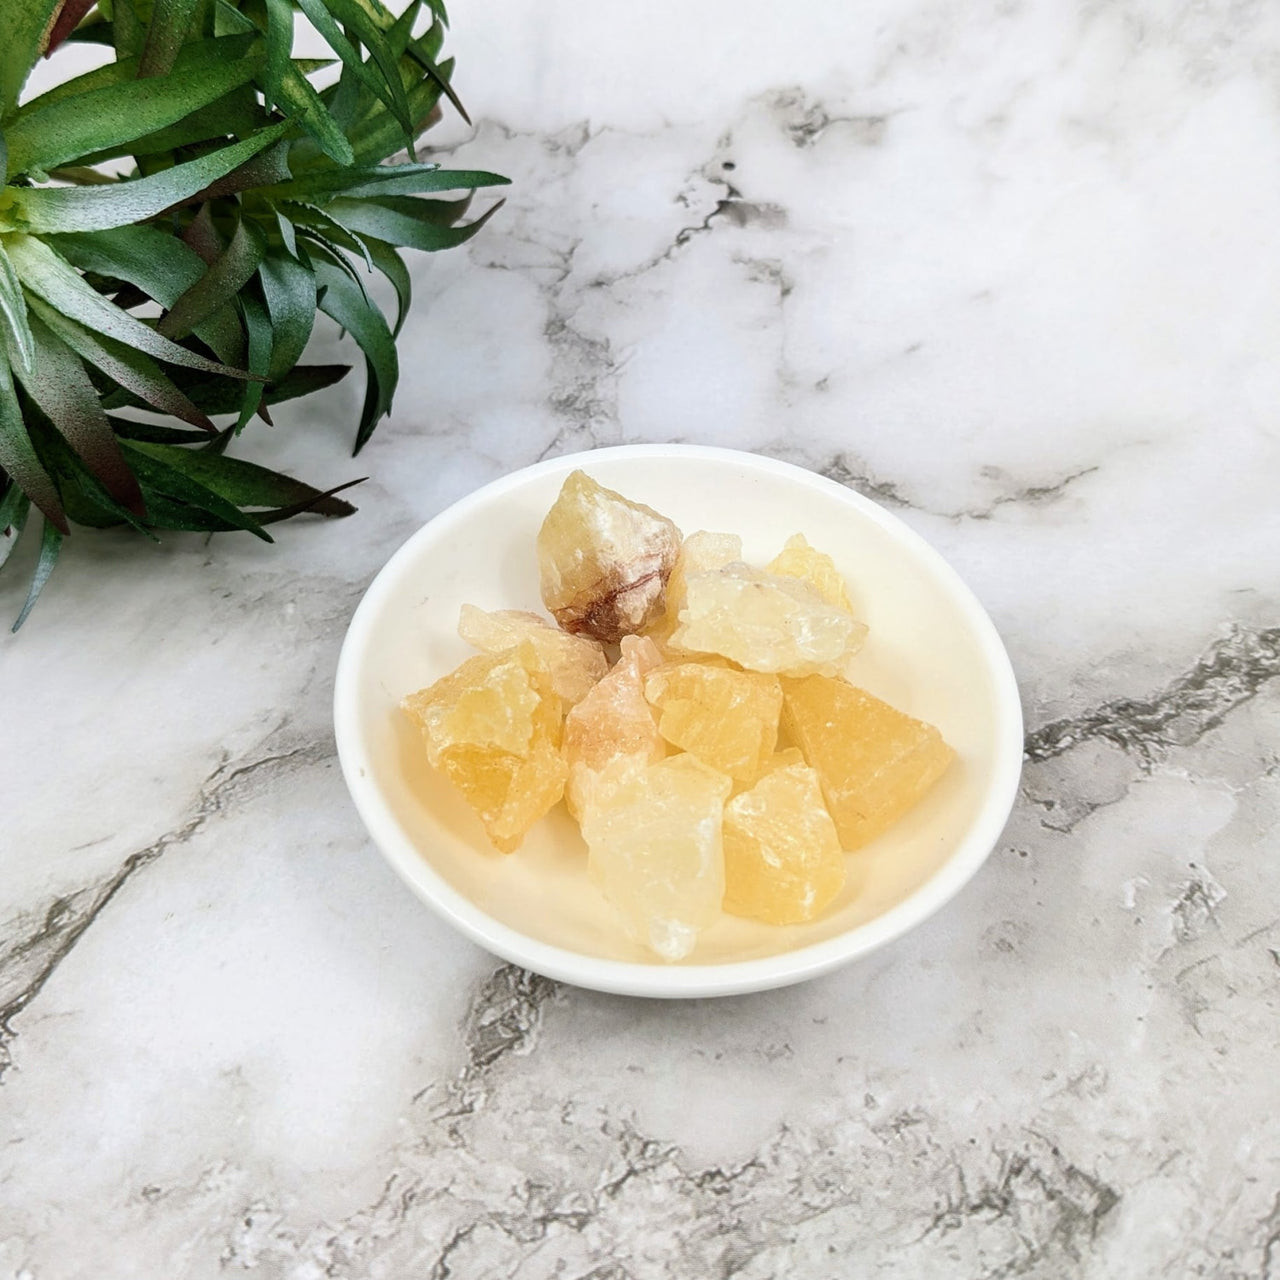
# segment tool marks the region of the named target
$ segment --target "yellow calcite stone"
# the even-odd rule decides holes
[[[706,765],[739,781],[754,781],[775,748],[783,698],[777,676],[733,669],[727,665],[681,662],[662,666],[645,677],[645,697],[659,712],[658,729],[666,741],[698,757]]]
[[[752,788],[736,796],[725,806],[723,833],[726,884],[724,910],[772,924],[796,924],[815,919],[839,893],[845,881],[845,859],[833,821],[826,808],[817,772],[792,756],[769,768]]]
[[[676,561],[666,586],[665,613],[646,631],[664,650],[679,622],[679,613],[686,601],[686,581],[690,574],[717,570],[742,559],[742,539],[736,535],[704,531],[698,531],[689,535],[681,545]]]
[[[639,633],[662,616],[665,608],[665,586],[679,552],[681,533],[674,523],[654,510],[601,486],[580,469],[569,475],[538,533],[537,548],[543,601],[561,627],[570,632],[584,634],[606,643],[617,643],[623,635]]]
[[[794,676],[835,673],[861,645],[867,630],[844,609],[831,605],[808,583],[792,576],[771,574],[744,564],[732,564],[718,571],[690,574],[685,584],[686,602],[680,613],[680,624],[670,639],[671,648],[690,652],[718,654],[750,670]]]
[[[423,731],[428,759],[456,787],[480,819],[493,845],[505,853],[515,850],[531,826],[562,797],[567,770],[560,752],[563,707],[550,678],[532,646],[526,643],[504,653],[476,655],[436,683],[403,699],[402,708]]]
[[[845,581],[830,556],[812,547],[804,536],[797,533],[788,539],[780,553],[766,567],[766,572],[800,579],[811,585],[826,602],[852,614],[852,606]]]
[[[844,850],[854,850],[872,841],[912,808],[944,773],[954,754],[935,727],[905,714],[863,690],[838,679],[817,675],[798,680],[784,680],[783,726],[820,777],[823,792]]]
[[[589,850],[589,871],[618,913],[629,935],[667,961],[681,960],[693,950],[699,932],[718,917],[724,892],[724,865],[721,830],[724,802],[732,788],[729,778],[708,769],[690,755],[682,754],[653,763],[634,756],[617,758],[601,772],[581,817],[581,829]]]
[[[628,636],[622,640],[620,659],[569,713],[564,726],[563,753],[568,769],[566,800],[571,814],[579,815],[595,775],[617,756],[636,757],[646,763],[663,758],[665,746],[651,708],[644,695],[644,677],[662,661],[659,651],[649,638]]]
[[[600,643],[587,637],[572,635],[552,625],[535,613],[515,610],[506,610],[487,612],[469,604],[463,604],[458,625],[459,637],[476,648],[488,653],[504,653],[528,641],[549,674],[556,693],[570,706],[578,703],[608,670],[608,662]]]

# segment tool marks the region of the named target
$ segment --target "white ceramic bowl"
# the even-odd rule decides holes
[[[505,959],[549,977],[592,989],[654,997],[700,997],[772,988],[824,973],[893,940],[937,910],[973,876],[998,839],[1013,802],[1022,764],[1022,724],[1017,688],[1006,652],[985,611],[943,558],[899,520],[862,496],[803,469],[747,453],[677,444],[616,447],[549,460],[487,485],[431,520],[398,550],[372,583],[353,617],[338,663],[334,725],[342,769],[358,811],[383,856],[418,895],[465,935]],[[691,958],[675,965],[661,962],[624,936],[608,904],[587,876],[585,849],[575,826],[559,805],[511,856],[494,852],[462,799],[427,766],[419,736],[398,709],[399,699],[447,673],[471,652],[455,634],[460,604],[541,610],[534,538],[566,475],[579,466],[602,483],[671,516],[685,533],[705,528],[742,534],[746,560],[764,564],[796,530],[833,557],[848,582],[856,611],[871,629],[854,674],[859,682],[900,708],[938,725],[958,757],[925,801],[870,847],[851,856],[846,889],[820,919],[803,926],[774,927],[726,915],[702,935]]]

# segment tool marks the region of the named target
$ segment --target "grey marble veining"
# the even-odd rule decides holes
[[[726,1277],[1280,1277],[1280,514],[1280,306],[1280,16],[1253,4],[822,5],[501,3],[459,11],[455,41],[475,131],[450,124],[442,144],[461,161],[511,175],[507,206],[464,251],[418,260],[397,410],[354,465],[347,454],[362,390],[355,379],[245,438],[247,455],[330,484],[368,473],[353,520],[282,526],[277,543],[75,537],[21,636],[0,640],[0,692],[10,729],[0,787],[0,1279],[275,1278],[654,1280]],[[902,941],[837,974],[788,991],[710,1002],[639,1002],[570,990],[499,963],[456,937],[406,893],[370,847],[341,787],[328,721],[334,661],[355,601],[392,549],[426,518],[486,480],[558,451],[653,438],[753,448],[818,470],[890,506],[953,560],[1005,634],[1025,694],[1028,756],[1019,804],[990,862],[954,904]],[[6,574],[0,616],[16,614],[22,584]],[[324,359],[348,351],[329,331],[315,340]]]

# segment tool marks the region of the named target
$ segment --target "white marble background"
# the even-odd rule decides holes
[[[355,519],[282,527],[278,542],[76,536],[22,635],[0,640],[5,742],[0,794],[0,1277],[24,1280],[205,1280],[210,1277],[634,1280],[740,1277],[1280,1277],[1280,682],[1280,10],[1259,0],[796,3],[457,2],[455,49],[476,131],[447,126],[460,158],[515,178],[506,209],[466,251],[419,260],[397,411],[355,465],[347,455],[360,393],[357,381],[246,439],[246,453],[328,483],[369,472]],[[547,454],[602,443],[665,438],[734,445],[797,460],[881,499],[944,551],[973,585],[1005,634],[1025,691],[1029,759],[1022,801],[988,867],[943,914],[881,954],[808,986],[756,997],[670,1006],[585,994],[504,967],[453,935],[401,888],[365,839],[340,783],[328,724],[332,671],[345,624],[366,582],[409,531],[474,486]],[[0,616],[16,614],[23,584],[5,575]]]

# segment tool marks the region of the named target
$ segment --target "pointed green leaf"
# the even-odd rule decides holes
[[[64,532],[69,532],[65,511],[55,485],[37,455],[22,414],[7,357],[0,350],[0,465],[48,519]]]
[[[39,457],[53,479],[64,502],[70,523],[100,528],[126,523],[151,538],[139,515],[124,507],[113,498],[42,412],[28,399],[24,406],[33,444]]]
[[[123,418],[115,415],[108,415],[112,426],[118,437],[125,439],[177,444],[205,444],[209,437],[207,432],[180,428],[175,428],[155,423]]]
[[[48,171],[52,177],[79,172],[82,182],[88,173],[101,183],[114,181],[95,170],[83,168],[122,156],[147,157],[222,138],[246,136],[271,123],[271,119],[259,104],[254,86],[246,84],[205,107],[197,109],[177,123],[133,139],[129,142],[80,157],[79,168],[65,167]]]
[[[18,367],[24,370],[30,369],[34,347],[27,318],[27,309],[21,286],[8,254],[0,242],[0,313],[12,353],[17,359]]]
[[[143,480],[142,488],[148,511],[148,525],[154,529],[211,533],[236,531],[240,526],[218,517],[182,499],[176,499]]]
[[[93,290],[67,262],[44,243],[30,236],[11,236],[8,241],[10,255],[24,286],[68,316],[93,329],[166,362],[237,378],[249,377],[247,373],[205,358],[174,343]]]
[[[152,358],[140,351],[97,333],[70,319],[38,298],[32,298],[33,308],[47,326],[81,357],[150,406],[211,432],[215,430],[214,425],[163,372]]]
[[[472,123],[468,114],[450,83],[451,68],[446,69],[444,64],[438,65],[428,53],[416,42],[410,46],[409,53],[427,72],[430,77],[448,98],[464,121],[469,125]]]
[[[171,74],[146,81],[131,79],[54,103],[42,109],[24,110],[5,133],[9,146],[8,174],[26,173],[32,166],[44,170],[85,156],[93,163],[93,153],[128,150],[125,144],[177,122],[251,80],[261,65],[261,58],[246,52],[248,43],[234,36],[228,40],[211,40],[185,48]],[[227,46],[234,45],[235,57]]]
[[[272,324],[265,305],[247,291],[238,298],[248,337],[249,366],[250,372],[264,376],[268,373],[272,350]],[[263,395],[263,384],[259,382],[248,382],[244,384],[243,400],[235,427],[235,434],[239,433],[259,408]]]
[[[384,195],[379,193],[359,199],[340,197],[331,200],[326,206],[331,215],[344,223],[349,220],[355,223],[371,211],[384,211],[415,222],[450,228],[464,216],[471,202],[471,194],[454,201],[405,195]]]
[[[370,101],[379,101],[363,89],[361,79],[349,66],[343,65],[336,83],[322,90],[320,95],[331,116],[344,131],[348,131]]]
[[[259,275],[273,330],[273,345],[268,374],[270,381],[278,380],[293,368],[306,346],[312,331],[316,309],[316,285],[312,273],[293,259],[280,255],[267,255],[260,264]]]
[[[14,118],[14,122],[22,120],[35,112],[42,112],[56,103],[70,99],[78,101],[89,94],[107,87],[136,79],[139,68],[139,58],[120,47],[117,40],[118,60],[96,68],[54,86],[22,105]],[[257,34],[250,22],[242,33],[201,43],[216,49],[223,58],[233,60],[245,54],[253,44]],[[123,0],[115,5],[116,18],[131,11],[127,0]]]
[[[291,59],[284,64],[282,80],[274,97],[278,106],[312,137],[331,160],[341,165],[351,164],[353,156],[345,131],[334,121],[314,87],[310,84],[302,70],[305,60]],[[218,17],[237,33],[258,33],[258,29],[251,20],[224,0],[219,0]]]
[[[386,45],[385,38],[348,0],[297,0],[299,7],[321,36],[353,74],[357,75],[370,91],[386,104],[410,141],[412,128],[408,104],[395,59]],[[352,16],[358,19],[356,26],[358,36],[368,47],[377,67],[365,62],[333,16],[336,12],[350,25]]]
[[[418,55],[424,54],[433,59],[437,59],[443,46],[445,30],[448,24],[439,20],[438,12],[427,31],[416,37],[412,37],[406,44],[402,62],[402,76],[411,77],[406,84],[419,82],[422,78]],[[405,62],[412,65],[406,67]]]
[[[356,162],[362,164],[375,164],[403,147],[403,130],[389,113],[382,109],[362,121],[351,130],[350,146]],[[441,95],[440,83],[432,79],[424,79],[408,91],[410,110],[415,132],[420,132],[425,126]],[[439,65],[440,74],[447,78],[452,72],[454,64],[450,58]]]
[[[291,0],[266,0],[267,27],[266,38],[266,53],[267,59],[263,83],[268,106],[272,106],[282,101],[281,94],[284,78],[290,63],[293,33],[294,12]]]
[[[181,231],[181,240],[198,255],[206,267],[212,265],[223,252],[224,244],[213,220],[213,207],[207,200],[200,203],[195,215]]]
[[[269,383],[264,390],[263,403],[270,406],[307,395],[332,385],[350,372],[350,366],[343,364],[329,365],[297,365],[277,382]],[[174,380],[183,392],[205,412],[211,415],[238,412],[242,402],[240,385],[221,378],[175,370]],[[127,392],[118,390],[103,398],[104,408],[111,410],[126,407],[147,408],[140,398]],[[125,433],[120,425],[125,419],[113,418],[118,434]],[[189,437],[207,442],[207,435]],[[138,438],[153,439],[152,435]]]
[[[301,242],[309,246],[313,267],[315,260],[326,261],[343,272],[367,302],[368,295],[359,273],[343,251],[342,247],[315,226],[309,223],[299,225],[298,232]],[[338,234],[345,240],[350,240],[346,232],[337,227]],[[317,294],[319,303],[322,287],[318,283]]]
[[[412,37],[412,31],[422,7],[422,0],[411,0],[411,2],[387,29],[387,44],[393,54],[398,58],[403,56]]]
[[[115,499],[124,506],[141,514],[142,500],[135,478],[129,468],[90,379],[79,357],[33,313],[29,316],[36,350],[36,359],[31,371],[16,370],[18,377],[30,396]]]
[[[361,236],[338,223],[324,210],[317,206],[288,201],[287,208],[290,216],[296,225],[313,229],[322,233],[322,242],[330,246],[335,244],[348,251],[358,253],[364,260],[367,270],[372,272],[374,268],[371,258]]]
[[[220,455],[224,453],[237,431],[237,426],[233,425],[217,433],[203,445],[199,452],[206,454]]]
[[[292,62],[285,71],[279,91],[279,105],[298,122],[303,130],[313,137],[327,156],[339,165],[350,165],[355,157],[348,137],[329,112],[315,89]]]
[[[471,189],[509,184],[509,179],[485,171],[445,170],[434,164],[394,164],[357,166],[342,170],[319,170],[306,173],[288,182],[265,190],[263,194],[273,198],[321,202],[326,198],[344,197],[351,198],[391,195],[402,196]]]
[[[356,201],[334,200],[326,207],[334,218],[350,231],[373,236],[399,246],[431,251],[457,247],[473,237],[502,206],[501,200],[479,218],[464,226],[441,225],[438,220],[442,215],[439,206],[448,202],[418,200],[412,197],[388,197]]]
[[[95,232],[75,233],[50,238],[48,243],[80,269],[130,282],[167,309],[205,273],[206,263],[178,237],[150,226],[130,226]],[[245,357],[244,341],[237,314],[228,306],[197,325],[193,332],[228,365],[239,365]]]
[[[510,178],[484,171],[463,170],[459,171],[437,170],[433,173],[413,174],[407,171],[415,166],[406,165],[374,166],[375,170],[391,170],[384,178],[381,174],[371,180],[354,184],[343,191],[333,193],[338,196],[357,198],[369,196],[383,197],[388,196],[400,197],[437,192],[468,190],[510,184]]]
[[[407,98],[399,67],[399,53],[392,48],[387,34],[395,25],[395,15],[377,0],[319,0],[369,51],[391,90],[394,100],[388,104],[407,129],[411,129]],[[413,138],[410,134],[409,143],[412,149]]]
[[[0,570],[4,566],[21,536],[30,507],[30,501],[16,482],[11,482],[7,491],[0,501]]]
[[[323,491],[290,477],[253,463],[224,455],[212,454],[205,450],[194,450],[163,446],[150,447],[151,453],[240,508],[277,508],[302,504],[318,504],[325,496]],[[315,507],[321,514],[344,515],[355,509],[347,503],[334,501]]]
[[[328,0],[337,18],[351,27],[360,39],[364,38],[360,31],[365,27],[386,39],[395,27],[398,16],[380,0]]]
[[[287,179],[291,176],[289,165],[289,143],[281,141],[239,166],[230,173],[211,183],[195,195],[194,200],[210,201],[256,188],[268,186]]]
[[[235,298],[255,273],[266,249],[263,237],[256,227],[246,219],[241,219],[227,248],[208,268],[204,274],[184,291],[157,325],[157,332],[166,337],[176,340],[186,337],[200,323]]]
[[[329,263],[316,263],[316,279],[325,289],[320,308],[353,336],[365,354],[368,379],[365,398],[355,444],[355,453],[363,447],[379,421],[390,409],[398,377],[398,363],[394,339],[380,310],[366,299],[347,276]]]
[[[145,486],[182,504],[194,507],[237,529],[245,530],[268,542],[274,541],[258,523],[212,489],[192,477],[184,468],[187,464],[172,456],[179,453],[184,459],[194,455],[188,451],[165,445],[125,440],[123,446],[136,473]]]
[[[363,477],[343,483],[325,491],[315,491],[315,497],[305,497],[287,505],[263,511],[255,510],[255,518],[264,525],[281,521],[305,513],[317,514],[329,518],[341,518],[355,513],[357,508],[346,500],[337,498],[337,494],[364,482],[368,477]]]
[[[296,259],[298,255],[298,251],[295,232],[292,223],[280,210],[275,209],[276,218],[282,241],[289,254]]]
[[[412,285],[410,273],[394,247],[383,241],[370,237],[365,242],[376,267],[391,283],[397,294],[397,317],[392,336],[398,338],[412,301]]]
[[[278,140],[291,125],[286,121],[262,130],[243,141],[145,177],[120,182],[108,187],[92,187],[5,189],[9,204],[0,208],[0,217],[19,229],[36,232],[63,232],[109,229],[144,220],[186,201]]]
[[[39,53],[43,51],[59,5],[59,0],[4,0],[4,38],[0,46],[0,120],[8,117],[12,112],[22,88]]]
[[[164,76],[171,70],[191,28],[199,0],[153,0],[153,14],[141,55],[139,76],[145,78]]]
[[[26,620],[40,595],[56,563],[61,547],[63,535],[50,521],[46,520],[42,532],[40,551],[25,603],[12,628],[15,634]]]

